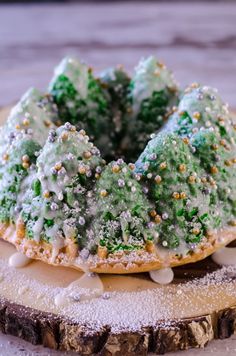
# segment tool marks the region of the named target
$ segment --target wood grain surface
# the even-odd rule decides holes
[[[70,4],[0,5],[0,105],[8,104],[19,98],[28,87],[33,85],[40,88],[45,88],[52,74],[53,68],[64,55],[75,54],[84,59],[98,70],[108,66],[123,63],[130,71],[142,55],[154,54],[164,61],[175,71],[177,79],[183,85],[196,80],[200,82],[218,87],[223,96],[232,106],[235,102],[236,84],[235,76],[236,70],[236,2],[230,2],[179,2],[175,3],[135,2],[130,2]]]

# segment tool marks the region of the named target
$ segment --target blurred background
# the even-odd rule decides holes
[[[0,1],[0,106],[11,104],[19,98],[31,85],[42,89],[46,87],[52,75],[54,66],[66,55],[75,55],[83,59],[97,71],[109,66],[123,64],[131,73],[133,68],[141,57],[153,54],[163,61],[173,70],[178,81],[184,86],[192,81],[196,81],[217,87],[226,101],[236,108],[236,1],[136,1],[50,1],[24,2]]]

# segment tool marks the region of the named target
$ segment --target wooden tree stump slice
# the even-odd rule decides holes
[[[149,352],[160,354],[172,351],[203,347],[214,338],[228,338],[236,329],[236,267],[220,268],[209,258],[197,263],[182,266],[174,269],[175,279],[170,285],[162,286],[151,281],[148,273],[133,275],[105,275],[101,276],[105,291],[103,295],[86,301],[73,301],[67,306],[56,306],[54,301],[57,294],[83,274],[73,269],[62,267],[54,267],[38,261],[34,261],[22,269],[9,268],[8,259],[15,252],[15,248],[8,243],[0,240],[0,328],[1,332],[17,336],[34,344],[40,344],[54,349],[74,351],[81,355],[87,355],[96,354],[109,356],[114,355],[118,356],[145,355]],[[7,110],[1,115],[0,123],[6,116]]]
[[[105,288],[105,295],[85,302],[74,302],[68,307],[57,307],[54,303],[54,298],[61,289],[81,276],[80,272],[65,267],[54,267],[35,261],[20,270],[8,266],[9,256],[15,252],[15,248],[6,242],[0,241],[0,331],[20,337],[34,344],[40,344],[55,349],[75,351],[81,355],[90,355],[96,353],[103,355],[145,355],[150,351],[160,355],[169,351],[182,350],[194,347],[203,347],[212,339],[229,337],[236,328],[236,269],[232,267],[219,269],[209,258],[203,262],[181,267],[175,269],[175,280],[171,285],[161,286],[151,281],[148,274],[117,276],[105,275],[101,277]]]

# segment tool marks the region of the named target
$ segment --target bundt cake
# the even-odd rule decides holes
[[[194,83],[184,90],[180,90],[171,72],[153,57],[142,59],[131,79],[122,67],[109,68],[96,77],[91,68],[77,59],[67,57],[59,64],[49,85],[48,93],[42,93],[35,89],[30,89],[12,110],[5,124],[1,129],[0,154],[0,237],[16,245],[17,249],[33,259],[38,259],[54,265],[62,265],[80,269],[86,268],[99,273],[125,273],[149,271],[199,261],[236,238],[236,175],[235,171],[236,157],[236,125],[231,114],[215,89]]]

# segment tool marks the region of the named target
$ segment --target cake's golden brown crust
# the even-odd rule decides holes
[[[144,250],[140,250],[133,254],[129,254],[120,252],[109,256],[106,258],[101,258],[97,255],[88,259],[88,268],[92,271],[98,273],[111,273],[116,274],[139,273],[160,269],[167,266],[174,267],[189,263],[193,263],[205,258],[224,246],[236,239],[236,227],[229,227],[216,234],[213,234],[200,244],[195,251],[182,257],[173,253],[168,252],[162,257],[162,253],[157,248],[153,254]],[[78,252],[77,245],[73,243],[67,245],[55,252],[52,245],[43,241],[39,242],[26,238],[24,232],[24,224],[21,222],[16,225],[18,226],[2,224],[0,226],[0,238],[12,243],[16,248],[30,258],[37,259],[49,264],[56,266],[60,265],[81,270],[81,261],[78,256]]]

